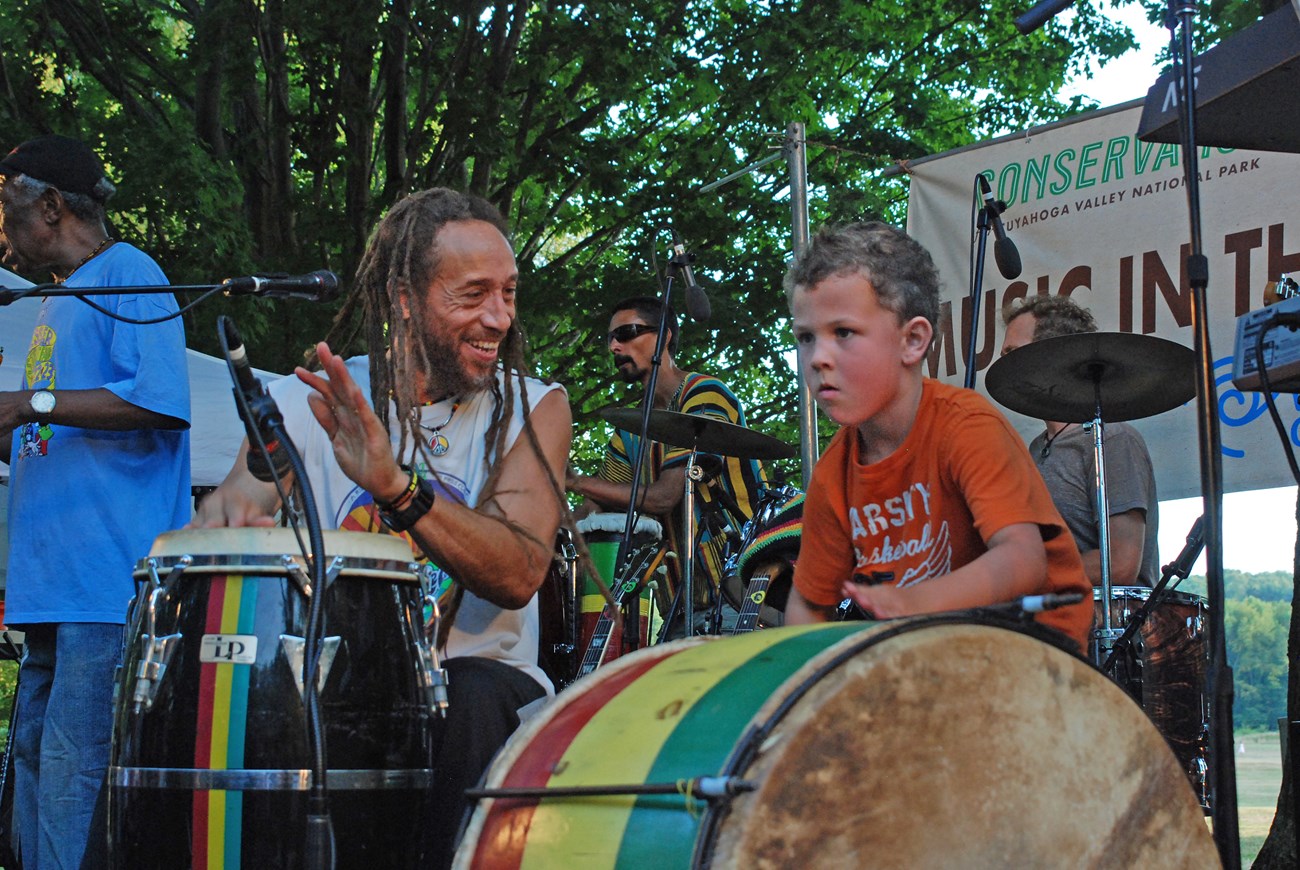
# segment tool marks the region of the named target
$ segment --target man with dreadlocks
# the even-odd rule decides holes
[[[536,593],[547,573],[562,512],[562,479],[571,436],[571,414],[563,389],[523,376],[522,338],[515,316],[517,268],[503,218],[493,206],[475,196],[434,188],[403,199],[381,221],[358,270],[356,285],[328,340],[317,346],[320,374],[303,369],[271,386],[291,437],[304,458],[321,514],[339,528],[403,534],[453,582],[439,640],[449,674],[450,710],[436,764],[443,807],[430,822],[439,845],[435,863],[446,863],[465,807],[464,789],[475,784],[491,757],[519,723],[519,710],[553,691],[537,662],[539,628]],[[201,505],[195,526],[269,525],[280,502],[273,485],[257,481],[245,467],[246,441],[230,475]],[[346,360],[332,352],[330,342],[349,332],[351,316],[360,307],[370,355]]]

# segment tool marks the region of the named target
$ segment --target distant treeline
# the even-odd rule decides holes
[[[1291,604],[1294,581],[1290,573],[1278,571],[1254,574],[1224,569],[1226,609],[1226,645],[1235,683],[1234,728],[1257,728],[1276,729],[1278,719],[1286,715],[1287,651]],[[1204,576],[1193,575],[1180,585],[1179,590],[1204,596],[1207,589]]]

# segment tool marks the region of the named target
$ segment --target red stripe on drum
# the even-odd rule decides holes
[[[523,750],[499,783],[488,783],[496,787],[537,787],[546,785],[554,770],[573,740],[604,705],[678,648],[667,648],[658,655],[650,654],[650,649],[643,650],[632,665],[626,665],[626,657],[614,673],[609,669],[596,672],[609,675],[608,679],[590,681],[590,689],[581,680],[566,691],[566,699],[580,692],[552,718],[541,714],[534,726],[546,723],[548,740],[520,744]],[[492,867],[496,870],[517,870],[521,864],[533,815],[540,801],[528,799],[493,799],[478,840],[472,867]]]

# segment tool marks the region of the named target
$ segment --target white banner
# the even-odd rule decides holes
[[[980,306],[976,387],[984,392],[982,373],[996,360],[1004,329],[1000,312],[1010,300],[1032,294],[1067,295],[1092,311],[1101,330],[1157,335],[1192,348],[1192,299],[1184,269],[1191,234],[1179,146],[1140,142],[1135,137],[1143,102],[1137,101],[911,163],[908,231],[931,251],[941,274],[944,321],[926,373],[951,383],[963,384],[969,339],[972,190],[977,172],[990,175],[996,197],[1009,205],[1002,219],[1023,260],[1023,273],[1014,281],[1003,280],[994,262],[990,236]],[[1206,305],[1216,377],[1225,492],[1292,484],[1281,444],[1259,393],[1240,393],[1230,383],[1237,316],[1262,306],[1265,283],[1286,272],[1300,272],[1300,155],[1202,147],[1198,153],[1204,252],[1211,272]],[[1149,443],[1162,501],[1201,494],[1196,400],[1174,410],[1133,422]],[[1280,394],[1277,401],[1293,447],[1300,443],[1300,408],[1293,394]],[[1042,422],[1006,412],[1027,441],[1042,429]]]

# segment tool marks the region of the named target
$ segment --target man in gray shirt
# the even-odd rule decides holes
[[[1132,426],[1117,422],[1104,425],[1104,453],[1109,520],[1111,583],[1116,586],[1152,586],[1160,575],[1157,547],[1158,525],[1158,501],[1150,457],[1141,435]],[[1087,574],[1095,586],[1101,585],[1100,531],[1096,508],[1094,439],[1091,431],[1085,431],[1082,424],[1044,421],[1046,428],[1028,447],[1057,507],[1075,539]],[[1066,297],[1035,296],[1009,307],[1002,313],[1006,328],[1001,355],[1032,342],[1064,335],[1098,331],[1092,314]]]

